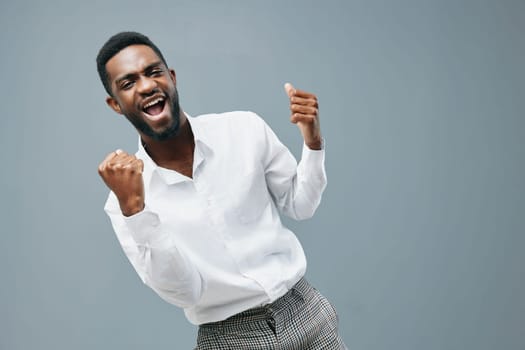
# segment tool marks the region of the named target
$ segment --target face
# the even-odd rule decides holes
[[[124,115],[142,135],[160,141],[168,139],[176,135],[180,124],[180,110],[176,85],[175,71],[168,69],[162,61],[150,47],[145,45],[132,45],[122,50],[110,59],[106,64],[106,68],[109,78],[113,95],[107,98],[108,105],[118,113]]]

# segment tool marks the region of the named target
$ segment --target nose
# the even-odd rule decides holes
[[[138,92],[142,94],[146,94],[147,95],[154,91],[156,89],[157,85],[154,79],[152,79],[149,77],[142,76],[136,83]]]

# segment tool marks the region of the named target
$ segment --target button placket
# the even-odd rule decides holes
[[[276,334],[276,322],[274,313],[274,309],[270,306],[265,306],[266,312],[266,322],[274,334],[275,336]]]
[[[276,336],[276,326],[275,319],[273,317],[269,317],[266,321],[269,327]]]

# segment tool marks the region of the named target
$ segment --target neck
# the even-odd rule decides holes
[[[156,164],[162,167],[174,169],[174,164],[191,162],[193,160],[194,144],[194,137],[189,123],[183,111],[181,109],[180,118],[180,127],[176,136],[170,139],[162,141],[158,141],[144,135],[141,135],[142,140],[145,150]]]

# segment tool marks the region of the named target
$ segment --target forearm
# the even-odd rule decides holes
[[[273,132],[267,126],[265,130],[267,150],[267,181],[278,208],[286,215],[298,220],[310,218],[315,212],[320,203],[322,194],[327,184],[324,162],[324,146],[321,134],[318,113],[318,103],[316,95],[302,90],[295,89],[291,84],[287,83],[284,88],[290,100],[291,122],[297,125],[304,140],[301,160],[298,165],[286,147],[282,145]]]
[[[301,160],[297,166],[295,174],[292,178],[288,190],[283,193],[282,197],[278,199],[282,212],[286,215],[297,220],[306,219],[312,217],[321,202],[322,194],[327,184],[327,179],[324,164],[324,149],[318,150],[312,150],[303,144],[303,148]]]
[[[196,303],[200,297],[202,290],[201,278],[198,271],[177,244],[174,234],[166,231],[158,215],[146,208],[142,211],[129,217],[125,217],[116,210],[106,209],[118,237],[128,258],[143,281],[165,300],[181,307],[187,307]]]

